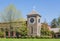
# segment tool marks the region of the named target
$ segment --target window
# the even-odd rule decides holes
[[[38,23],[40,23],[40,19],[38,19]]]

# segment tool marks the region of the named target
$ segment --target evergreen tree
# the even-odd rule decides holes
[[[51,23],[51,28],[56,28],[57,26],[57,20],[54,18]]]

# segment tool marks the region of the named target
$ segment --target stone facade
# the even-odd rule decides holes
[[[40,32],[41,28],[40,21],[41,16],[34,10],[29,14],[27,16],[27,22],[25,21],[27,25],[28,31],[28,36],[40,36]],[[8,23],[10,22],[0,23],[0,30],[2,28],[4,31],[4,37],[16,37],[16,33],[17,34],[15,30],[17,30],[15,29],[20,27],[22,22],[21,21],[19,22],[14,22]],[[33,19],[34,20],[31,19],[32,17]],[[34,23],[30,23],[33,22],[34,21]]]
[[[32,11],[31,13],[27,15],[27,24],[28,32],[28,36],[40,36],[40,32],[41,28],[40,26],[40,22],[37,22],[41,20],[39,20],[41,16],[35,11]],[[34,18],[34,23],[29,22],[31,21],[33,21],[29,19]]]
[[[19,22],[11,22],[11,24],[9,23],[0,23],[0,30],[2,30],[3,28],[4,32],[4,37],[16,37],[16,29],[17,29],[21,26],[22,22],[21,21]]]

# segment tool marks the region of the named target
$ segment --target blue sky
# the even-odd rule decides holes
[[[35,7],[35,9],[38,13],[39,11],[39,13],[42,17],[41,18],[41,22],[43,22],[46,18],[47,23],[50,23],[54,17],[55,18],[56,18],[60,16],[60,0],[0,0],[0,12],[1,12],[8,6],[11,4],[15,5],[15,7],[18,8],[16,9],[21,11],[24,18],[26,18],[26,15],[32,11],[33,7],[34,5]],[[0,19],[1,21],[1,17]],[[2,13],[0,13],[0,14],[1,14]]]

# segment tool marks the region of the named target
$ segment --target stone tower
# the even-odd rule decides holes
[[[28,36],[34,36],[32,37],[36,36],[40,36],[40,31],[41,29],[40,24],[40,20],[41,16],[34,10],[33,9],[31,13],[27,15],[27,22],[28,32]]]

